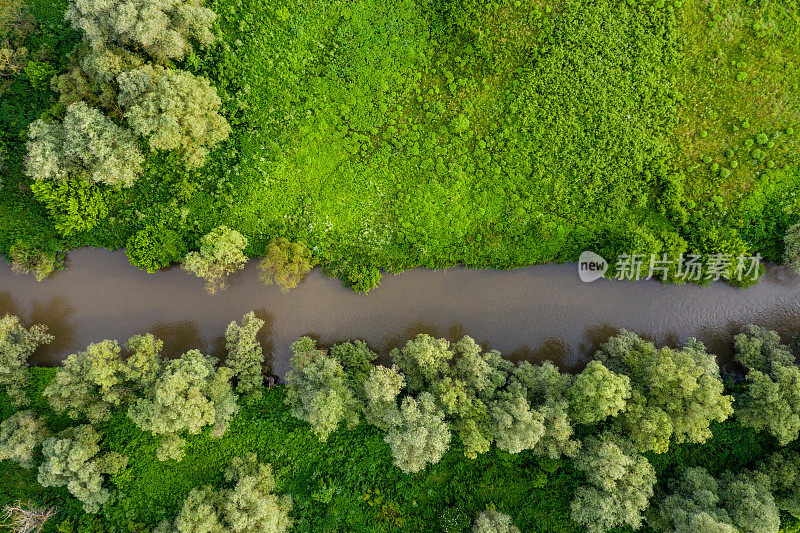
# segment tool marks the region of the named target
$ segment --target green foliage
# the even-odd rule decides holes
[[[81,29],[93,47],[98,48],[111,42],[137,49],[142,49],[157,60],[182,59],[193,50],[190,40],[194,40],[204,47],[209,47],[215,39],[211,29],[217,15],[212,10],[202,6],[202,0],[159,0],[155,1],[137,0],[132,1],[114,0],[72,0],[65,15],[75,29]]]
[[[89,107],[83,101],[68,105],[63,122],[38,120],[29,127],[28,154],[26,160],[26,173],[32,180],[50,180],[62,183],[72,178],[115,186],[130,187],[141,172],[144,160],[134,136],[130,131],[120,127],[97,110]]]
[[[187,247],[179,233],[162,225],[150,225],[130,236],[126,244],[126,253],[132,265],[149,273],[153,273],[160,269],[168,266],[174,262],[179,262],[187,252]]]
[[[585,473],[589,485],[579,487],[571,504],[572,519],[585,527],[591,532],[603,532],[617,526],[627,525],[637,530],[642,522],[642,513],[648,506],[656,479],[653,468],[646,458],[629,449],[626,443],[603,436],[599,438],[593,437],[584,442],[584,448],[576,460],[576,467]]]
[[[31,468],[34,464],[34,455],[36,450],[49,435],[44,420],[40,418],[31,410],[19,411],[0,423],[0,460],[11,460],[26,468]]]
[[[251,312],[244,315],[241,326],[234,321],[228,325],[225,334],[227,355],[226,365],[232,369],[237,382],[236,391],[252,398],[259,398],[262,392],[263,379],[262,374],[262,367],[264,363],[264,355],[263,350],[256,336],[258,332],[265,323]]]
[[[103,487],[104,474],[113,474],[124,468],[127,462],[127,457],[113,452],[100,453],[101,435],[87,424],[64,430],[58,436],[47,439],[44,443],[42,449],[44,461],[39,467],[38,482],[44,486],[66,486],[72,495],[79,499],[87,513],[95,513],[111,499],[111,492]]]
[[[47,327],[42,325],[34,325],[30,328],[26,328],[20,324],[19,318],[12,315],[5,315],[0,320],[0,383],[15,406],[27,405],[29,401],[25,392],[29,380],[28,359],[40,345],[49,343],[53,340],[53,336],[47,333]]]
[[[394,366],[389,368],[377,365],[371,368],[369,376],[363,384],[365,398],[364,407],[365,418],[371,424],[385,431],[389,428],[390,421],[396,419],[398,414],[397,399],[405,385],[404,375]]]
[[[624,375],[619,375],[607,369],[600,361],[595,360],[588,363],[586,367],[575,379],[567,394],[570,401],[570,414],[573,420],[582,424],[592,424],[616,415],[624,409],[627,401],[631,395],[630,379]]]
[[[292,243],[282,238],[275,238],[268,243],[266,254],[259,263],[259,277],[266,285],[276,284],[283,292],[287,292],[298,285],[316,264],[316,259],[312,256],[311,252],[305,244],[301,242]]]
[[[110,195],[108,190],[100,187],[94,186],[77,178],[73,178],[63,182],[38,181],[31,184],[31,188],[37,200],[41,202],[47,209],[54,223],[55,229],[64,236],[70,236],[90,230],[99,224],[109,213],[109,207]]]
[[[137,135],[147,138],[150,147],[155,150],[178,150],[183,156],[188,169],[196,169],[204,164],[208,151],[206,147],[219,143],[227,138],[231,129],[227,121],[218,112],[221,102],[216,90],[205,77],[196,76],[187,71],[171,70],[149,64],[123,73],[117,78],[119,86],[118,102],[130,127]]]
[[[37,281],[41,281],[55,271],[63,268],[63,262],[54,251],[48,251],[40,248],[30,243],[20,240],[10,248],[10,254],[12,265],[12,271],[19,274],[32,274]]]
[[[212,426],[210,436],[220,438],[226,433],[231,420],[238,410],[235,396],[232,391],[230,381],[233,371],[226,367],[216,368],[216,359],[202,354],[197,350],[190,350],[179,358],[163,364],[154,382],[144,390],[143,395],[130,405],[127,416],[141,429],[163,438],[156,455],[161,462],[170,459],[181,460],[184,456],[182,433],[198,434],[204,426]]]
[[[672,439],[677,443],[688,442],[704,442],[711,437],[710,425],[712,421],[722,422],[733,413],[732,397],[725,394],[715,357],[707,353],[703,344],[693,339],[681,351],[664,348],[658,349],[652,344],[629,332],[624,331],[602,345],[596,357],[615,373],[627,375],[630,379],[632,394],[624,412],[617,418],[622,434],[629,438],[641,451],[666,452]]]
[[[291,368],[286,374],[285,379],[287,386],[286,403],[290,406],[292,415],[311,424],[321,441],[327,440],[330,434],[345,420],[351,428],[358,422],[359,408],[352,392],[347,385],[347,377],[341,363],[323,351],[316,348],[316,342],[306,336],[292,344]]]
[[[783,449],[771,454],[759,464],[757,471],[765,476],[769,480],[770,486],[777,508],[790,514],[796,518],[800,518],[800,469],[800,454],[793,450]]]
[[[237,231],[224,226],[218,226],[202,237],[200,244],[200,250],[190,252],[184,257],[183,268],[206,281],[206,289],[212,294],[219,290],[226,288],[226,277],[237,270],[244,268],[247,259],[242,250],[247,246],[248,239]]]
[[[784,237],[784,262],[793,268],[796,272],[800,273],[800,223],[796,223],[788,228]]]

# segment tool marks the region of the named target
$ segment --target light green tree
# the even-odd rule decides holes
[[[291,528],[294,520],[289,516],[293,506],[291,496],[276,494],[276,484],[270,464],[259,464],[255,455],[246,456],[234,458],[225,473],[225,480],[231,487],[216,490],[209,486],[192,490],[186,499],[174,524],[167,522],[162,523],[156,531],[162,533],[202,533],[281,533]]]
[[[800,274],[800,223],[796,223],[788,228],[784,237],[784,262]]]
[[[265,323],[251,312],[244,315],[241,326],[234,321],[229,324],[225,333],[227,355],[226,364],[232,369],[237,380],[236,390],[242,394],[246,394],[251,398],[257,399],[262,396],[264,352],[256,336],[258,332]]]
[[[472,526],[471,533],[520,533],[520,529],[513,524],[511,517],[507,514],[499,512],[495,509],[488,509],[478,514]]]
[[[38,119],[31,124],[28,131],[27,153],[25,172],[31,179],[64,182],[71,178],[114,186],[130,187],[141,173],[144,159],[134,135],[130,131],[119,126],[96,109],[89,107],[84,101],[68,105],[63,122]]]
[[[75,28],[83,31],[87,40],[96,48],[112,43],[143,50],[158,61],[165,61],[169,59],[182,60],[192,49],[191,40],[197,41],[204,48],[210,46],[214,40],[212,28],[217,16],[212,10],[202,6],[202,0],[71,0],[65,16]]]
[[[605,532],[614,527],[626,525],[638,530],[642,522],[642,512],[647,509],[656,480],[654,469],[645,457],[636,453],[628,443],[614,439],[607,434],[600,437],[590,437],[584,443],[583,448],[574,465],[585,473],[588,484],[579,486],[571,503],[571,516],[574,521],[586,527],[589,532],[594,533]]]
[[[216,367],[216,359],[202,354],[197,350],[192,350],[165,364],[154,383],[144,391],[143,396],[130,405],[128,415],[140,429],[162,437],[161,445],[157,453],[158,460],[174,459],[180,461],[183,456],[184,441],[180,436],[185,433],[198,434],[205,426],[211,426],[211,437],[221,438],[226,432],[231,420],[238,410],[235,396],[231,388],[230,380],[233,372],[229,367]]]
[[[0,460],[11,460],[26,468],[32,468],[34,461],[34,455],[36,450],[49,435],[44,419],[36,416],[33,411],[27,410],[16,413],[0,423]]]
[[[275,238],[268,243],[265,256],[261,260],[259,264],[259,278],[267,285],[276,284],[282,292],[287,292],[298,285],[317,263],[311,252],[303,242],[291,242],[283,238]]]
[[[610,371],[630,377],[631,397],[624,412],[617,417],[619,430],[643,451],[666,452],[671,441],[678,443],[688,442],[703,443],[711,437],[710,423],[714,421],[723,422],[733,413],[732,404],[733,398],[725,394],[715,357],[707,353],[703,344],[693,339],[681,350],[666,348],[657,349],[654,345],[629,332],[625,331],[607,341],[595,355]]]
[[[795,359],[788,346],[782,345],[778,333],[751,324],[744,327],[742,332],[734,336],[734,352],[736,360],[749,370],[756,370],[766,373],[770,372],[774,363],[785,365],[794,364]]]
[[[626,376],[617,374],[609,370],[599,361],[593,360],[586,367],[574,380],[571,386],[566,392],[570,407],[570,415],[575,422],[582,424],[593,424],[614,416],[624,410],[627,402],[631,395],[630,379]]]
[[[781,525],[779,512],[769,488],[770,480],[761,474],[748,471],[744,471],[735,476],[730,474],[723,478],[724,490],[721,495],[723,504],[737,529],[743,533],[778,533]]]
[[[648,519],[648,525],[660,532],[691,533],[738,533],[728,513],[723,506],[720,483],[703,468],[687,468],[679,480],[672,480],[670,484],[671,491],[659,500],[660,502],[652,518]]]
[[[113,452],[101,453],[100,447],[101,435],[88,424],[64,430],[56,437],[52,437],[44,441],[42,449],[44,461],[38,468],[38,482],[45,487],[66,486],[70,493],[81,501],[86,513],[96,513],[102,505],[109,501],[111,494],[109,490],[103,487],[104,475],[114,474],[126,466],[128,460],[125,456]]]
[[[184,257],[183,268],[188,271],[205,280],[208,292],[213,294],[218,290],[226,288],[226,277],[230,274],[245,267],[247,259],[243,252],[248,243],[247,238],[237,231],[222,225],[215,228],[201,238],[199,251],[190,252]]]
[[[390,422],[390,428],[384,438],[390,447],[397,466],[406,473],[413,473],[421,471],[429,464],[435,464],[440,460],[449,447],[451,435],[448,425],[444,418],[444,413],[437,407],[434,396],[427,392],[423,392],[416,398],[407,396],[403,399],[399,410]]]
[[[512,454],[533,448],[544,435],[545,429],[542,415],[536,411],[532,411],[523,391],[516,394],[510,393],[492,403],[490,407],[490,413],[492,420],[492,435],[497,445],[500,449]]]
[[[27,275],[32,274],[37,281],[41,281],[47,277],[56,270],[62,268],[62,263],[57,257],[55,252],[51,251],[46,251],[32,244],[24,242],[20,240],[10,247],[9,254],[11,258],[12,270],[14,273]]]
[[[42,325],[35,325],[30,328],[22,326],[18,317],[8,314],[0,318],[0,386],[4,387],[14,406],[20,406],[27,405],[30,401],[25,391],[30,378],[30,373],[27,365],[28,359],[40,345],[47,344],[53,340],[53,336],[47,333],[47,327]]]
[[[133,336],[125,346],[130,353],[127,362],[117,341],[107,340],[91,344],[84,351],[69,355],[45,389],[43,395],[48,398],[51,406],[56,412],[63,413],[76,420],[85,415],[93,424],[109,419],[113,409],[133,399],[137,392],[152,384],[155,380],[161,366],[160,350],[164,344],[150,334]]]
[[[205,77],[196,76],[186,71],[166,69],[160,66],[145,65],[139,68],[121,73],[117,79],[119,87],[118,104],[124,112],[124,116],[134,133],[146,138],[152,150],[176,150],[183,154],[187,168],[196,169],[204,164],[208,151],[207,147],[227,139],[231,129],[225,118],[218,113],[222,103],[216,90]]]
[[[315,340],[303,336],[292,345],[293,354],[290,368],[285,377],[287,389],[286,402],[290,407],[292,415],[311,424],[321,441],[325,441],[343,420],[351,427],[357,423],[360,409],[352,392],[347,385],[347,377],[341,363],[322,350],[317,349]]]
[[[395,419],[398,414],[397,399],[406,384],[403,374],[394,366],[388,368],[378,365],[372,368],[368,377],[363,384],[365,397],[364,410],[366,420],[371,424],[385,431],[389,428],[389,421]]]
[[[450,368],[450,362],[454,356],[454,352],[450,350],[450,343],[445,339],[436,339],[426,334],[419,334],[414,339],[410,340],[401,348],[392,350],[390,356],[398,367],[405,375],[409,392],[414,393],[429,389],[433,384],[449,374]]]
[[[789,513],[796,518],[800,518],[800,454],[796,451],[785,448],[771,454],[759,464],[757,471],[769,480],[770,488],[776,503],[777,508]]]

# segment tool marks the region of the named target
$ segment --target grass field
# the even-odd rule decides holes
[[[234,131],[200,170],[187,172],[176,154],[150,153],[144,176],[131,189],[102,191],[111,213],[91,231],[61,237],[21,176],[26,126],[57,100],[47,86],[20,75],[0,96],[0,142],[7,154],[0,201],[1,251],[20,239],[54,249],[88,245],[122,248],[129,236],[149,223],[175,228],[190,246],[215,225],[228,224],[249,238],[248,255],[258,257],[275,235],[306,242],[329,273],[343,275],[362,266],[397,271],[416,266],[516,267],[544,262],[573,260],[586,248],[611,258],[619,252],[759,253],[768,260],[781,260],[785,228],[797,220],[799,114],[800,6],[791,0],[585,1],[508,0],[451,2],[443,0],[332,0],[301,2],[282,0],[217,0],[208,3],[219,15],[216,46],[189,56],[181,67],[212,78]],[[40,29],[29,38],[31,49],[47,48],[46,58],[56,71],[65,69],[65,55],[80,37],[59,19],[66,2],[30,1]]]

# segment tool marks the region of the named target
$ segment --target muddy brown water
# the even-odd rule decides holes
[[[355,294],[315,269],[302,285],[286,294],[259,282],[254,262],[230,278],[230,288],[213,296],[205,293],[202,281],[177,268],[149,275],[130,266],[124,253],[88,248],[70,252],[68,269],[38,283],[31,277],[13,275],[8,264],[0,263],[0,313],[12,312],[26,321],[47,324],[57,340],[36,352],[33,364],[52,365],[93,342],[108,338],[123,340],[137,333],[150,332],[165,341],[165,355],[175,356],[193,347],[221,356],[224,352],[223,336],[226,325],[251,310],[267,322],[260,335],[275,375],[282,376],[288,367],[289,345],[301,335],[311,335],[324,344],[350,339],[363,339],[376,351],[384,354],[420,332],[455,340],[468,334],[485,346],[497,349],[513,360],[554,360],[567,370],[579,369],[599,344],[622,328],[634,331],[658,343],[674,346],[696,336],[728,366],[732,337],[746,322],[776,329],[788,343],[800,328],[800,278],[786,267],[770,266],[759,284],[743,291],[718,282],[707,287],[663,285],[655,281],[619,282],[600,280],[590,283],[580,282],[575,264],[545,265],[508,271],[453,268],[437,271],[415,269],[396,276],[386,274],[380,287],[366,295]]]

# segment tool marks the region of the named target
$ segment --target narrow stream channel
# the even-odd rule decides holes
[[[253,309],[266,323],[261,335],[274,373],[282,377],[288,366],[289,345],[301,335],[311,335],[324,344],[350,339],[361,338],[381,354],[422,332],[455,340],[466,334],[516,360],[555,360],[566,369],[578,369],[597,346],[623,327],[663,344],[676,345],[694,336],[701,340],[727,364],[733,335],[745,322],[776,329],[787,343],[800,328],[800,278],[786,267],[770,266],[759,285],[743,291],[718,282],[708,287],[664,285],[655,281],[581,283],[574,264],[539,266],[511,271],[451,269],[436,271],[415,269],[396,276],[386,275],[380,287],[366,295],[355,294],[315,269],[301,286],[286,294],[259,283],[254,262],[231,278],[229,289],[212,296],[205,293],[202,281],[177,268],[150,275],[131,267],[124,253],[88,248],[70,252],[68,269],[38,284],[32,277],[13,275],[8,264],[0,263],[0,314],[11,312],[26,321],[47,324],[57,340],[37,352],[33,364],[50,365],[96,341],[107,338],[123,340],[136,333],[151,332],[165,341],[165,354],[173,357],[192,347],[223,355],[225,325]]]

